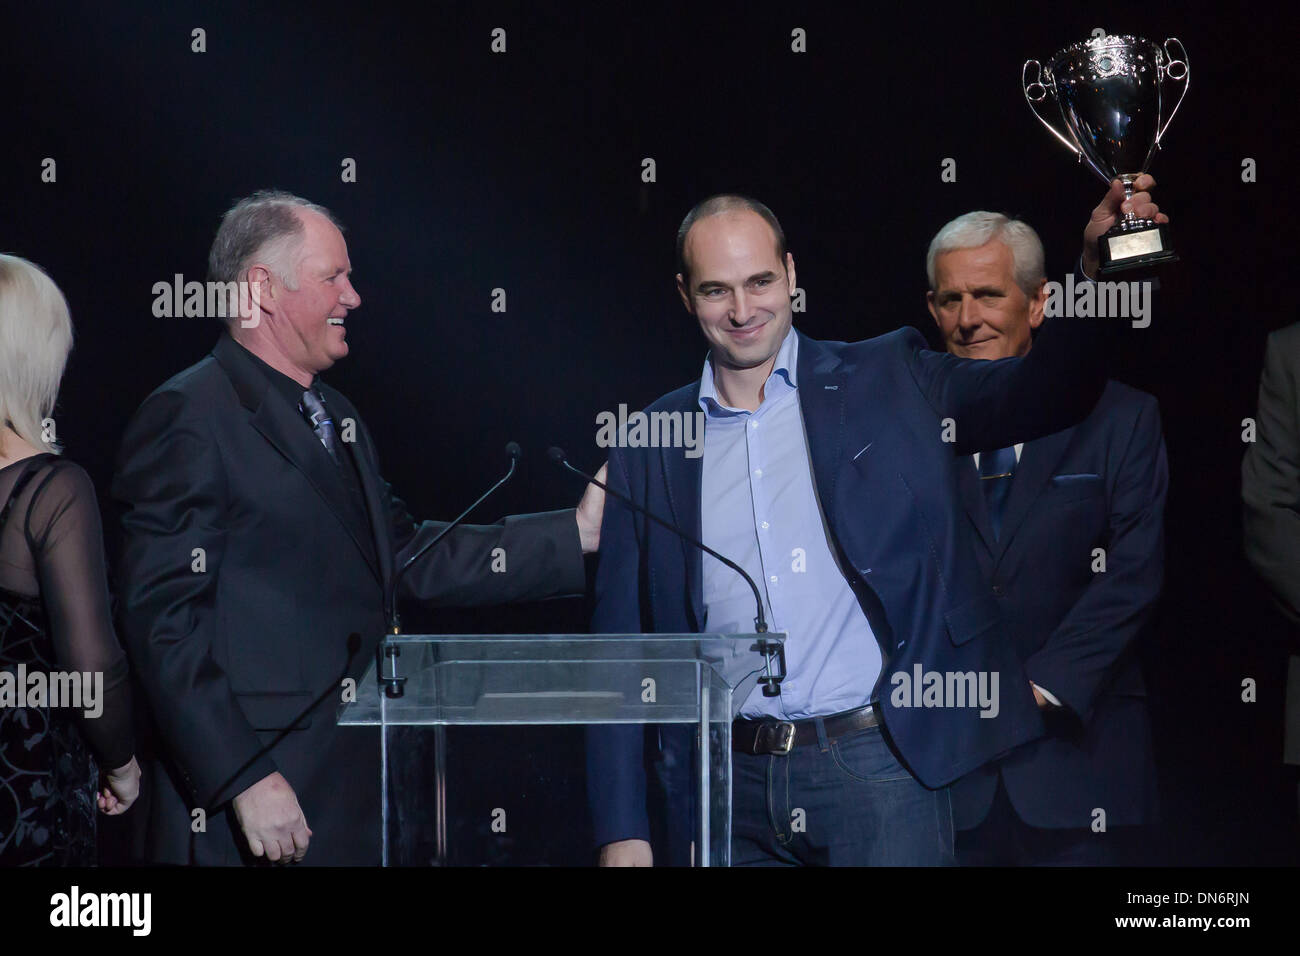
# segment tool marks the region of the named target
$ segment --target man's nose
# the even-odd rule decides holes
[[[339,300],[341,304],[350,309],[355,309],[362,303],[359,295],[349,279],[345,280],[345,289]]]
[[[736,292],[733,301],[733,310],[730,318],[733,323],[738,326],[744,326],[750,317],[749,306],[747,299],[743,292]]]
[[[980,324],[980,318],[973,297],[969,296],[963,296],[959,304],[958,323],[961,328],[972,328]]]

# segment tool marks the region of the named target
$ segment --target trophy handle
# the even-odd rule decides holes
[[[1049,75],[1046,81],[1052,86],[1044,85],[1042,67],[1039,61],[1032,59],[1026,61],[1022,68],[1022,86],[1025,97],[1031,109],[1040,122],[1061,142],[1081,160],[1084,156],[1078,145],[1065,137],[1041,113],[1038,105],[1044,102],[1051,92],[1054,103],[1056,100],[1054,83]],[[1034,80],[1029,80],[1029,72],[1031,64],[1035,69]]]
[[[1164,66],[1163,72],[1166,79],[1182,83],[1182,89],[1176,105],[1158,131],[1156,138],[1157,149],[1161,146],[1161,142],[1170,122],[1180,106],[1189,86],[1190,78],[1189,64],[1186,52],[1179,39],[1171,37],[1164,41],[1163,48],[1168,61]],[[1175,57],[1170,49],[1170,44],[1176,45],[1179,56]]]

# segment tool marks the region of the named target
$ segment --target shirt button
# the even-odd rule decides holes
[[[759,423],[755,422],[751,422],[750,425],[751,429],[757,429],[759,424]]]
[[[1001,596],[1004,592],[1004,588],[999,584],[994,584],[992,587],[992,593],[997,596]]]
[[[778,581],[778,576],[774,575],[772,575],[769,580],[773,583],[777,583]]]
[[[761,523],[761,528],[765,530],[769,528],[769,524],[766,520]]]
[[[755,477],[762,478],[762,468],[758,469],[755,469],[754,473],[753,473]]]

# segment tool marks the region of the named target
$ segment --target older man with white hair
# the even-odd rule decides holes
[[[1157,402],[1153,396],[1110,380],[1093,411],[1079,425],[1048,436],[956,460],[958,497],[974,530],[978,561],[989,591],[997,600],[1044,717],[1048,733],[957,781],[952,788],[958,862],[974,865],[1091,865],[1136,861],[1137,833],[1156,816],[1151,735],[1136,644],[1153,614],[1162,588],[1164,557],[1163,519],[1168,473]],[[1043,245],[1029,224],[980,210],[953,219],[936,234],[927,253],[928,305],[951,355],[993,361],[1027,355],[1043,319],[1046,296]],[[1112,223],[1118,192],[1114,190],[1093,215],[1088,234],[1098,234]],[[1146,192],[1155,183],[1145,176],[1134,199],[1139,215],[1166,221]],[[1095,262],[1083,262],[1084,273],[1095,272]]]

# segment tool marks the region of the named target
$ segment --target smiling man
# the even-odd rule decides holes
[[[963,778],[952,787],[958,861],[970,865],[1093,865],[1141,862],[1140,828],[1156,819],[1155,776],[1145,688],[1135,646],[1152,617],[1161,592],[1164,566],[1164,514],[1168,477],[1158,404],[1153,396],[1111,380],[1093,411],[1079,425],[1042,438],[956,460],[958,495],[974,534],[976,555],[989,593],[996,597],[1045,719],[1047,734]],[[1045,316],[1044,247],[1028,223],[978,210],[949,221],[933,238],[927,255],[928,305],[951,355],[992,361],[1027,355]],[[1143,176],[1133,200],[1141,217],[1167,219],[1150,200],[1151,177]],[[1088,226],[1093,235],[1110,227],[1116,193],[1112,191]]]
[[[1041,242],[1026,224],[990,213],[975,212],[953,221],[933,240],[926,262],[932,288],[927,297],[929,309],[944,337],[948,352],[965,358],[992,359],[1022,356],[1029,351],[1033,333],[1042,323],[1047,295]],[[982,244],[970,245],[976,236],[987,239]]]
[[[1053,320],[1032,354],[1004,363],[975,362],[928,350],[914,328],[851,344],[813,340],[791,327],[796,268],[777,219],[765,205],[743,196],[719,195],[699,203],[684,219],[677,235],[679,295],[710,346],[699,379],[651,404],[649,412],[706,413],[704,454],[694,459],[672,449],[610,449],[609,485],[738,563],[758,584],[771,630],[786,633],[786,678],[774,698],[751,692],[733,726],[733,863],[740,865],[942,865],[954,862],[950,783],[996,756],[1042,735],[1043,722],[1030,685],[973,556],[972,530],[957,501],[954,457],[1035,438],[1075,424],[1092,409],[1103,383],[1099,328],[1072,319]],[[755,612],[752,593],[740,575],[609,497],[603,522],[592,629],[604,633],[750,632]],[[602,865],[650,865],[655,859],[652,837],[660,840],[659,860],[681,864],[690,860],[690,730],[612,726],[588,731],[588,796]],[[954,700],[921,707],[890,689],[918,668],[925,674],[999,676],[1000,697],[994,709]],[[651,779],[663,785],[670,809],[661,832],[647,809]]]
[[[362,302],[351,280],[346,242],[330,211],[285,192],[260,192],[236,204],[223,218],[208,259],[211,280],[256,288],[233,313],[212,354],[156,389],[130,422],[121,450],[112,494],[125,507],[120,589],[124,635],[160,736],[159,758],[151,765],[146,859],[155,862],[227,865],[257,861],[377,864],[380,858],[379,740],[372,728],[337,727],[334,716],[342,697],[326,693],[348,664],[348,635],[363,638],[349,667],[359,675],[386,626],[394,572],[446,525],[414,520],[380,475],[376,450],[365,424],[349,400],[318,377],[348,354],[346,319]],[[591,486],[577,510],[508,517],[493,526],[461,526],[412,564],[401,581],[399,596],[466,606],[536,599],[584,590],[583,554],[597,547],[603,495]],[[509,554],[508,571],[494,574],[490,555],[499,547]]]

